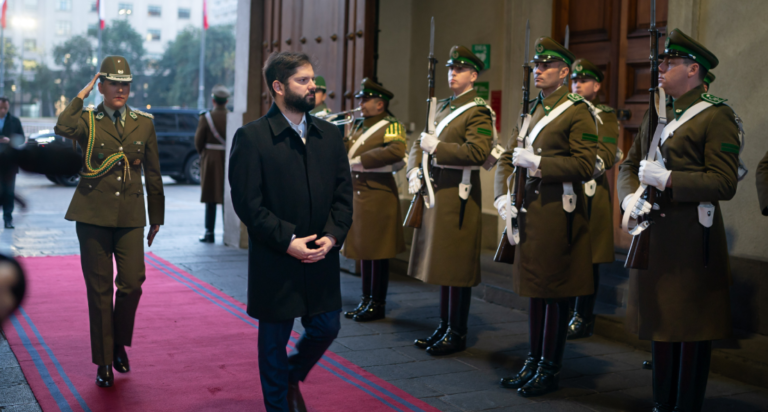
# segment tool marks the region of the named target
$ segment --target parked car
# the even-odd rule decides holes
[[[154,121],[158,144],[161,173],[171,177],[176,181],[196,184],[200,184],[200,171],[199,156],[194,146],[194,137],[200,113],[196,110],[167,108],[153,108],[145,111],[154,115]],[[29,137],[28,144],[60,146],[61,147],[71,147],[71,141],[55,134],[52,130],[41,130]],[[66,186],[76,186],[79,181],[79,175],[71,176],[46,176],[52,182]],[[81,148],[77,146],[78,153],[82,154]]]

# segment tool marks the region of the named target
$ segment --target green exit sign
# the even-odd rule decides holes
[[[472,51],[479,59],[483,61],[486,70],[491,67],[491,44],[476,44],[472,46]]]
[[[474,84],[474,88],[477,93],[478,97],[480,97],[487,101],[489,100],[490,92],[489,86],[489,82],[475,82]]]

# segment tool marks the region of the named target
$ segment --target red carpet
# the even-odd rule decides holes
[[[86,294],[78,256],[66,256],[20,259],[29,276],[29,294],[23,306],[3,328],[36,397],[44,411],[264,411],[257,364],[257,344],[258,322],[246,314],[244,305],[152,254],[146,254],[147,278],[137,316],[133,347],[129,348],[132,370],[129,374],[116,374],[114,388],[100,389],[94,383],[96,368],[91,362]],[[432,411],[437,410],[328,351],[301,387],[310,411]],[[294,344],[298,336],[295,332],[289,347]]]

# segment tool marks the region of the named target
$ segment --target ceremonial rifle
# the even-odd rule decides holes
[[[651,0],[650,23],[650,42],[651,86],[649,90],[649,119],[648,126],[645,130],[648,138],[648,149],[646,153],[657,150],[651,147],[653,136],[658,124],[659,119],[655,108],[658,85],[659,47],[659,40],[660,34],[656,24],[656,0]],[[637,218],[639,233],[634,235],[628,252],[625,264],[625,268],[647,270],[649,263],[650,235],[647,229],[653,222],[645,215]],[[656,189],[652,186],[648,186],[641,197],[654,206],[656,199]],[[666,110],[666,102],[659,101],[659,110]],[[627,207],[634,208],[634,204]]]
[[[424,206],[430,208],[434,206],[435,200],[434,190],[432,186],[430,169],[431,155],[427,152],[423,150],[421,163],[419,166],[419,172],[421,180],[421,189],[414,195],[404,222],[404,227],[419,228],[422,226],[423,211]],[[435,131],[435,117],[436,109],[435,86],[435,73],[437,61],[434,57],[434,48],[435,32],[434,17],[432,17],[431,23],[428,74],[427,121],[425,132],[432,135]],[[419,144],[418,141],[413,144]]]
[[[520,130],[526,123],[526,118],[530,109],[529,104],[531,68],[529,64],[529,53],[530,31],[529,21],[526,25],[525,48],[523,71],[523,93],[522,112],[520,116],[519,132],[517,137],[518,147],[525,148],[525,138],[528,132]],[[513,218],[511,222],[513,234],[508,234],[507,226],[505,228],[495,255],[493,260],[496,262],[514,264],[515,248],[516,242],[511,242],[510,238],[518,228],[518,218]],[[526,169],[518,166],[515,172],[514,197],[513,204],[518,209],[518,217],[524,206],[524,201],[526,177]]]

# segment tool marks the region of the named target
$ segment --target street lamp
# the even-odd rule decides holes
[[[21,49],[21,66],[19,78],[19,84],[17,89],[19,94],[19,110],[18,115],[22,116],[23,100],[23,93],[22,88],[24,65],[24,48],[25,50],[23,31],[26,30],[31,30],[36,28],[36,19],[24,17],[19,16],[14,18],[11,24],[22,33],[21,38],[22,42]]]

